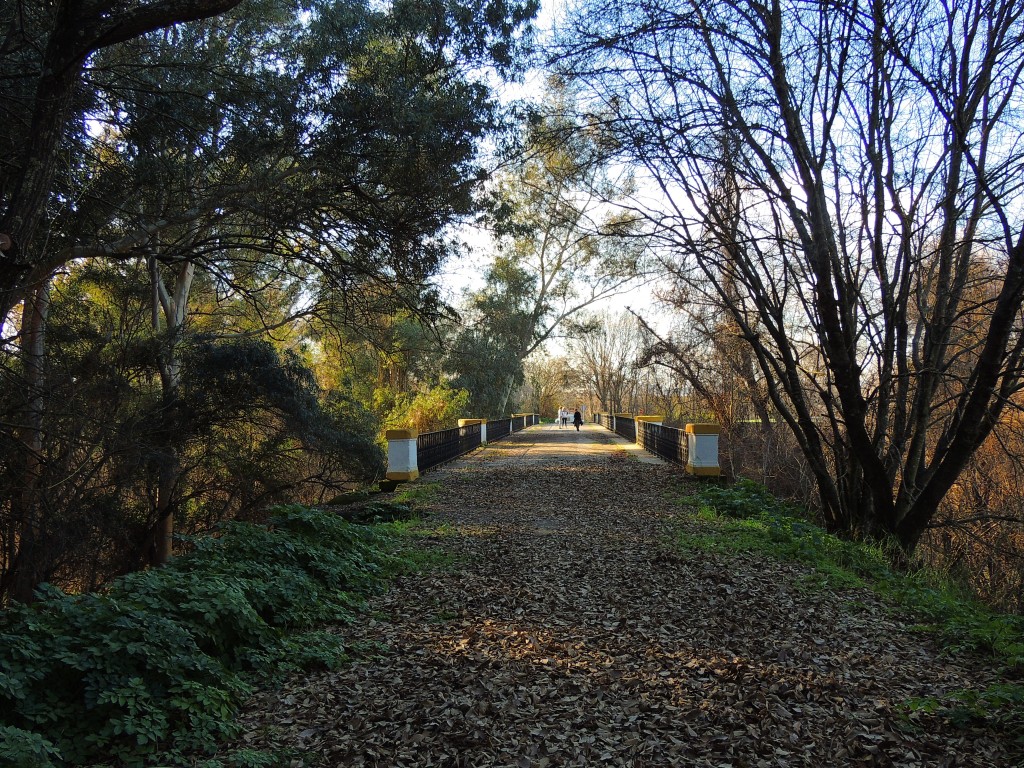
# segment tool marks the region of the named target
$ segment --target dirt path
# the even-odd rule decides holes
[[[430,525],[443,526],[429,543],[458,558],[451,568],[405,577],[373,605],[374,619],[343,631],[354,640],[381,644],[381,654],[334,673],[317,674],[255,697],[245,718],[249,746],[288,745],[304,751],[306,766],[846,766],[1019,766],[1006,744],[982,734],[905,718],[898,705],[908,698],[984,683],[989,674],[982,663],[952,662],[895,618],[869,593],[858,591],[837,596],[802,586],[803,567],[755,558],[673,554],[666,545],[667,521],[679,513],[680,470],[630,456],[625,443],[599,427],[587,424],[582,431],[534,427],[425,477],[441,486],[430,512]]]

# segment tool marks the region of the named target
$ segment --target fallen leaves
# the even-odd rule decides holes
[[[968,659],[951,660],[889,615],[874,595],[814,593],[799,586],[805,569],[748,555],[680,554],[663,549],[665,522],[679,511],[665,498],[681,477],[676,469],[620,461],[609,444],[592,453],[541,461],[530,430],[511,439],[508,451],[529,461],[459,462],[442,471],[431,522],[447,524],[448,535],[427,542],[456,556],[454,569],[403,576],[363,622],[343,630],[355,641],[380,645],[385,651],[343,669],[294,680],[284,689],[255,695],[245,716],[248,746],[287,745],[308,755],[306,765],[391,766],[999,766],[1018,765],[1020,747],[982,730],[949,731],[904,715],[901,702],[940,690],[983,685],[991,675],[982,663]]]

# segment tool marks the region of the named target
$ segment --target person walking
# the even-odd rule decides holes
[[[583,421],[582,415],[579,409],[577,408],[574,413],[573,420],[577,432],[579,431]]]
[[[558,428],[561,429],[565,421],[565,411],[564,407],[559,407],[557,417]]]

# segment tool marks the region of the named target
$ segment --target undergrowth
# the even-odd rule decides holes
[[[396,554],[401,524],[355,525],[326,512],[296,506],[280,507],[266,525],[232,522],[222,526],[219,535],[188,540],[187,553],[173,559],[167,566],[125,576],[100,593],[70,595],[46,586],[32,605],[16,605],[0,614],[0,764],[22,768],[56,768],[69,765],[160,766],[195,765],[216,768],[289,764],[285,756],[243,749],[226,754],[217,745],[239,734],[232,717],[252,687],[298,669],[333,668],[347,660],[344,637],[321,628],[326,624],[351,621],[364,600],[391,573],[411,566]]]
[[[1024,685],[1019,682],[1024,674],[1024,617],[995,613],[972,597],[965,586],[943,574],[923,569],[911,572],[898,571],[891,566],[893,552],[879,545],[848,541],[828,533],[810,521],[806,512],[775,497],[761,485],[742,479],[729,487],[707,485],[681,501],[695,508],[697,518],[705,523],[706,533],[680,529],[676,540],[683,549],[719,552],[760,552],[779,559],[807,564],[814,570],[810,581],[833,590],[866,586],[917,618],[920,630],[936,634],[949,653],[970,652],[987,656],[1004,671],[1007,682],[981,690],[954,690],[943,698],[916,699],[907,703],[909,710],[939,715],[955,726],[980,721],[1010,732],[1024,742]]]

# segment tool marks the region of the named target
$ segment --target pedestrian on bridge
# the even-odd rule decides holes
[[[577,432],[579,431],[583,421],[582,415],[579,409],[577,408],[574,413],[573,420]]]

